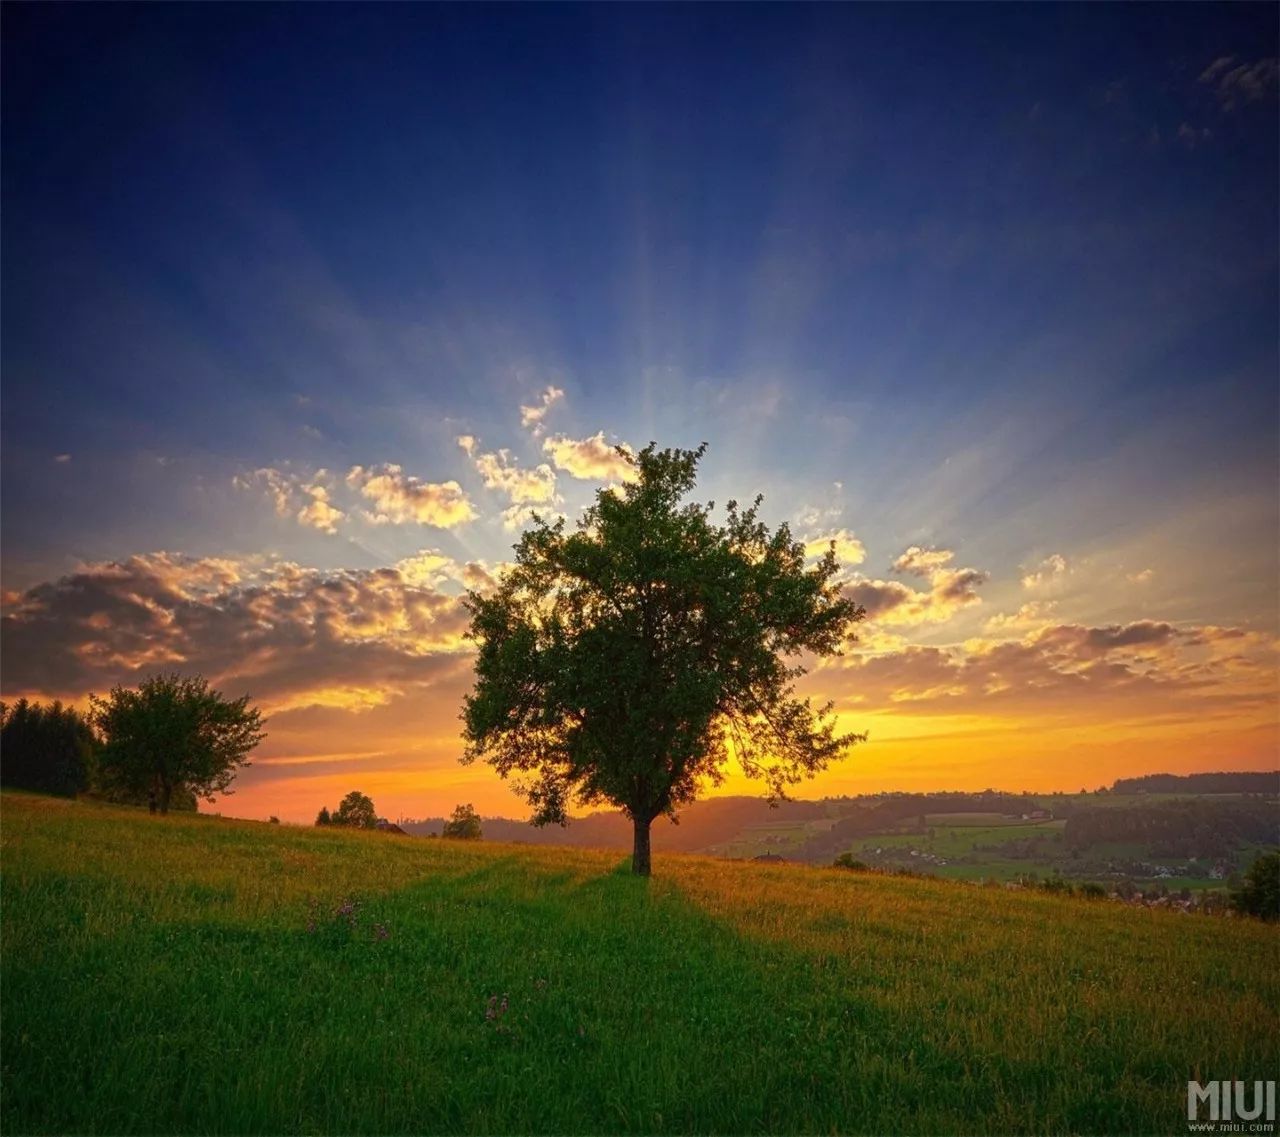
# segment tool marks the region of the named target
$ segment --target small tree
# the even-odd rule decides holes
[[[474,810],[471,804],[459,804],[455,808],[450,819],[443,825],[442,836],[446,838],[461,839],[480,839],[482,835],[481,820]]]
[[[317,816],[315,823],[316,826],[330,826],[332,823],[331,815],[327,807],[322,807]]]
[[[366,795],[358,791],[351,791],[342,801],[332,817],[332,825],[371,829],[376,828],[377,816],[373,801]]]
[[[1237,911],[1266,920],[1280,920],[1280,849],[1260,855],[1255,859],[1238,887],[1232,889],[1230,895],[1231,907]]]
[[[65,707],[58,701],[45,705],[22,698],[12,705],[0,703],[0,784],[50,794],[72,797],[89,788],[94,769],[95,741],[89,722],[72,707]]]
[[[91,719],[103,738],[99,767],[106,792],[145,797],[152,812],[167,813],[176,794],[184,792],[211,800],[216,793],[231,793],[229,787],[254,747],[263,739],[261,712],[249,707],[249,696],[227,701],[201,677],[184,678],[173,674],[155,676],[143,682],[137,690],[117,686],[104,698],[91,696]]]
[[[804,670],[783,662],[787,656],[835,654],[864,612],[839,592],[834,547],[811,568],[785,523],[772,533],[758,518],[760,498],[747,510],[730,501],[724,525],[712,524],[712,505],[683,504],[704,451],[659,450],[652,444],[637,455],[618,450],[635,467],[635,477],[621,491],[601,490],[573,534],[537,519],[516,548],[516,561],[491,597],[469,591],[470,637],[477,642],[476,686],[464,704],[465,763],[483,757],[503,775],[529,775],[517,786],[534,808],[534,824],[565,823],[569,804],[614,803],[632,819],[634,832],[633,872],[649,875],[651,821],[695,799],[704,784],[723,781],[722,767],[732,754],[747,775],[765,780],[771,799],[785,798],[786,788],[838,758],[862,735],[836,733],[831,704],[818,708],[795,696],[793,682]]]

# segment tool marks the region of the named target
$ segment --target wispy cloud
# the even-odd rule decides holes
[[[550,410],[555,404],[563,400],[565,393],[562,389],[549,384],[536,402],[531,405],[520,405],[521,425],[527,428],[532,428],[535,435],[541,433],[543,421]]]
[[[328,471],[321,468],[309,477],[274,467],[263,467],[249,473],[236,475],[232,482],[239,489],[263,489],[272,502],[276,513],[282,517],[293,516],[299,524],[333,535],[337,532],[337,523],[347,515],[331,499],[332,486]]]
[[[1280,67],[1276,58],[1263,58],[1251,63],[1238,61],[1235,56],[1222,56],[1213,60],[1199,76],[1199,82],[1210,87],[1223,111],[1233,111],[1244,105],[1266,99],[1275,93]]]
[[[1046,557],[1037,565],[1025,571],[1021,579],[1022,588],[1029,590],[1041,590],[1058,585],[1069,572],[1068,562],[1063,555],[1055,553]]]

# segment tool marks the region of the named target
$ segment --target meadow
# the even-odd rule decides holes
[[[1186,1080],[1272,1077],[1280,1062],[1280,930],[1251,920],[1211,918],[1024,891],[806,867],[656,855],[652,880],[634,879],[616,852],[432,840],[142,812],[17,794],[0,795],[0,1032],[0,1123],[5,1133],[1164,1133],[1184,1131]]]

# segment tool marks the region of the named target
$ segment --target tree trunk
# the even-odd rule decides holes
[[[637,818],[633,819],[634,831],[633,864],[633,874],[646,877],[651,876],[650,839],[651,820]]]
[[[162,816],[167,816],[169,808],[172,790],[171,784],[166,781],[162,780],[160,796],[160,812]]]

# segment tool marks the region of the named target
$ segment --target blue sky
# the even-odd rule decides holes
[[[377,570],[429,548],[460,563],[499,564],[516,536],[502,513],[519,502],[475,457],[507,450],[501,469],[552,473],[556,508],[574,516],[599,483],[557,464],[548,439],[712,446],[702,472],[706,497],[766,495],[768,514],[802,533],[856,533],[866,557],[850,571],[879,580],[908,546],[947,550],[987,574],[981,617],[1019,611],[1037,566],[1059,556],[1074,587],[1056,598],[1052,618],[1085,628],[1147,621],[1277,632],[1277,11],[1270,5],[799,6],[8,6],[5,17],[3,127],[3,584],[13,594],[159,549],[190,558],[281,558],[318,571]],[[425,486],[454,482],[475,508],[466,523],[370,522],[360,475],[392,464]],[[960,622],[925,620],[910,643],[954,648],[982,631],[976,602]],[[318,485],[341,518],[326,528],[297,519]],[[539,422],[520,421],[548,388],[561,392]],[[52,693],[20,674],[5,685]]]

